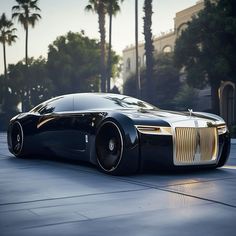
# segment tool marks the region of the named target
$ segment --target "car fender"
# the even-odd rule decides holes
[[[112,112],[113,113],[108,113],[106,117],[102,120],[98,126],[96,134],[97,134],[99,130],[99,129],[105,122],[110,121],[114,122],[119,128],[122,134],[124,143],[124,150],[122,159],[126,160],[122,163],[125,165],[130,169],[130,165],[133,170],[133,171],[137,171],[139,169],[140,163],[140,162],[139,139],[137,130],[132,119],[125,115],[120,113]],[[90,140],[91,142],[90,162],[91,162],[97,165],[97,159],[95,147],[96,139],[96,135]]]

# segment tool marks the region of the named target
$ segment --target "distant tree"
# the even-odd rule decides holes
[[[127,95],[135,97],[137,96],[137,91],[136,84],[137,86],[136,76],[135,74],[131,74],[126,80],[123,85],[123,92],[126,96]]]
[[[111,0],[109,1],[108,1],[106,5],[107,5],[107,11],[109,15],[109,43],[108,50],[107,75],[107,90],[109,93],[110,89],[110,80],[112,72],[112,60],[111,62],[112,56],[112,49],[111,51],[112,45],[112,19],[113,15],[116,16],[116,14],[120,11],[120,7],[119,3],[121,3],[125,0]]]
[[[49,72],[49,76],[53,82],[57,94],[71,93],[78,92],[90,92],[99,91],[99,84],[100,68],[97,62],[100,57],[100,46],[97,40],[89,38],[82,33],[74,33],[70,32],[66,34],[68,35],[58,37],[49,47],[48,59],[47,63]],[[114,75],[116,72],[115,65],[119,62],[119,57],[112,51],[113,65],[113,71]]]
[[[3,53],[4,71],[4,81],[2,85],[3,87],[2,94],[3,92],[3,108],[6,108],[7,104],[7,99],[6,99],[8,87],[7,89],[7,70],[6,51],[6,45],[12,45],[13,41],[14,43],[17,37],[15,34],[16,28],[13,27],[13,24],[11,20],[8,20],[4,12],[1,16],[0,21],[0,43],[2,43],[3,47]]]
[[[154,96],[153,103],[158,106],[165,109],[175,109],[173,101],[180,88],[181,84],[179,77],[179,71],[174,65],[173,59],[173,55],[170,53],[166,54],[158,54],[156,59],[154,63],[154,80],[153,84],[154,88]]]
[[[24,61],[22,60],[15,64],[9,64],[8,71],[9,69],[9,73],[8,86],[10,89],[10,94],[12,106],[15,107],[20,103],[22,103],[23,110],[26,110],[25,105],[25,100],[28,99],[27,95],[27,84],[28,80],[25,79],[27,72],[26,66]],[[31,107],[27,107],[28,110]]]
[[[120,94],[120,92],[117,86],[115,85],[114,85],[110,92],[116,94]]]
[[[27,66],[28,64],[28,34],[29,26],[30,26],[34,27],[36,23],[41,17],[42,16],[38,13],[36,12],[41,11],[39,7],[37,6],[38,2],[38,0],[14,0],[19,4],[12,7],[12,13],[13,11],[12,17],[13,19],[17,19],[19,23],[23,25],[26,34],[25,43],[25,60]]]
[[[144,97],[147,101],[152,102],[154,101],[154,95],[153,76],[153,72],[154,60],[153,53],[154,49],[152,37],[152,28],[151,30],[152,22],[152,13],[153,15],[152,6],[152,0],[145,0],[143,9],[144,11],[144,18],[143,16],[144,24],[144,35],[145,41],[144,48],[145,46],[146,66],[145,70],[146,74],[146,78],[147,82],[146,85],[146,90],[144,96]]]
[[[85,8],[86,11],[91,11],[97,13],[98,15],[99,30],[100,36],[100,65],[101,83],[101,90],[102,92],[106,92],[106,37],[105,22],[105,18],[107,7],[106,9],[107,0],[88,0],[89,3]]]
[[[7,100],[7,107],[6,105],[5,107],[6,103],[1,106],[0,104],[0,130],[6,132],[9,124],[9,120],[19,112],[16,105],[17,104],[16,97],[12,96],[8,93],[5,93],[4,89],[5,83],[5,78],[3,74],[1,75],[0,76],[0,103],[1,105],[1,102],[5,102]]]
[[[27,68],[23,61],[19,61],[16,65],[9,65],[9,78],[8,85],[11,91],[10,97],[14,98],[15,103],[20,103],[25,104],[24,102],[27,98],[26,92],[28,87],[31,87],[31,105],[32,107],[45,100],[53,96],[53,86],[52,82],[49,78],[47,69],[46,60],[41,57],[37,58],[39,59],[29,58],[28,63],[29,63]],[[25,76],[29,76],[31,80],[25,80]]]
[[[174,67],[173,62],[173,56],[170,54],[159,54],[155,60],[154,63],[153,82],[154,98],[151,103],[165,109],[171,109],[175,108],[174,98],[178,92],[181,85],[179,78],[179,73],[178,69]],[[135,75],[133,75],[127,79],[124,85],[124,93],[131,96],[135,96],[135,83],[136,83],[135,79]],[[145,70],[141,70],[141,86],[142,88],[141,93],[145,92],[148,85],[147,82]]]
[[[236,55],[236,5],[234,0],[221,0],[215,1],[205,0],[205,8],[197,14],[189,24],[187,28],[176,41],[175,54],[175,61],[179,68],[184,67],[187,74],[187,81],[192,87],[201,88],[209,84],[211,87],[212,111],[217,114],[219,114],[219,105],[218,88],[220,87],[221,81],[229,80],[235,82],[236,66],[235,67]]]
[[[126,95],[134,97],[137,97],[137,77],[136,73],[132,73],[126,80],[123,84],[123,93]],[[140,75],[140,87],[139,96],[138,98],[140,99],[144,96],[142,96],[145,90],[146,84],[145,70],[143,69],[141,69],[139,73]],[[154,79],[155,81],[157,80],[155,79]],[[144,99],[145,101],[145,98]]]
[[[6,54],[6,44],[11,45],[16,40],[17,36],[14,34],[16,30],[16,28],[13,28],[13,24],[11,20],[8,20],[5,14],[6,13],[3,13],[0,19],[0,42],[2,43],[3,47],[3,55],[4,67],[4,71],[5,81],[7,77],[7,71]]]
[[[13,19],[17,19],[19,23],[23,25],[26,34],[25,41],[25,62],[27,68],[29,64],[28,59],[28,36],[29,26],[30,26],[34,27],[36,23],[41,17],[41,15],[37,12],[41,11],[37,4],[38,4],[38,0],[15,0],[18,4],[12,7],[12,17]],[[26,98],[24,106],[27,111],[30,108],[31,104],[31,89],[29,86],[26,91]],[[29,78],[27,74],[26,75],[25,79],[29,81]],[[26,84],[31,84],[27,82]]]
[[[50,98],[54,95],[54,88],[53,81],[49,78],[47,64],[46,59],[40,56],[38,59],[30,58],[29,74],[30,78],[31,95],[31,98],[32,106],[34,106]]]
[[[195,88],[189,86],[188,84],[184,82],[181,86],[173,101],[173,102],[175,109],[179,110],[186,111],[195,107],[198,99],[198,95],[196,89],[193,89]]]

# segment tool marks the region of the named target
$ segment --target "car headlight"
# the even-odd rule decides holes
[[[217,130],[219,135],[225,134],[228,130],[227,126],[226,125],[226,124],[222,125],[217,126]]]
[[[154,126],[138,125],[135,126],[139,132],[144,134],[159,135],[172,135],[172,131],[171,127]]]

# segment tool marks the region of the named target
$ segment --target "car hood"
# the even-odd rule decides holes
[[[203,127],[210,126],[225,124],[224,120],[220,117],[214,114],[201,112],[192,112],[190,115],[190,112],[181,112],[162,110],[147,110],[142,109],[144,110],[127,111],[123,112],[125,114],[133,120],[136,124],[159,125],[178,126],[182,127],[195,126]]]

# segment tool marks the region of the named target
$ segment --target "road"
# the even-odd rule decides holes
[[[16,159],[7,151],[6,133],[0,133],[0,235],[18,236],[37,235],[92,235],[97,236],[104,235],[130,235],[141,236],[156,235],[160,236],[175,235],[187,236],[192,235],[228,235],[236,235],[236,144],[233,144],[229,161],[225,167],[217,170],[174,173],[146,173],[125,177],[116,177],[103,174],[94,167],[86,164],[35,158],[31,159]]]

